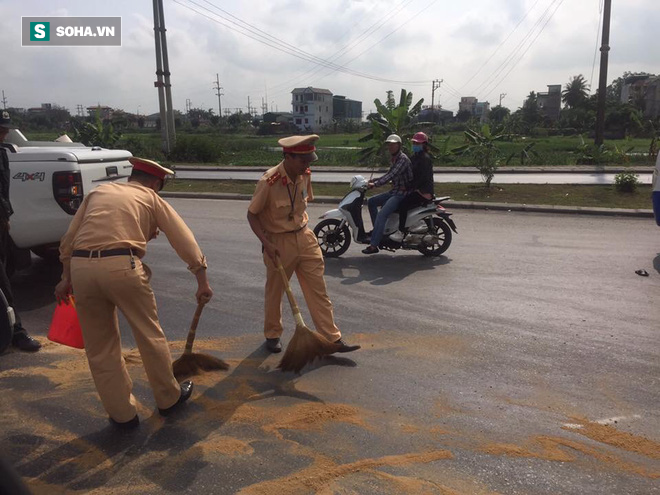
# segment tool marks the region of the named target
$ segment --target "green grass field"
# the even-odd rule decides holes
[[[281,155],[277,149],[277,140],[282,136],[259,136],[236,134],[222,134],[215,132],[178,132],[177,144],[168,160],[164,159],[161,149],[161,137],[157,131],[126,132],[117,144],[116,148],[127,149],[135,155],[159,160],[166,164],[181,163],[194,163],[214,165],[267,167],[275,164]],[[508,166],[530,166],[575,165],[579,157],[578,148],[581,143],[580,136],[554,136],[533,138],[520,137],[511,142],[501,142],[502,156],[506,158],[513,154]],[[368,144],[357,141],[367,133],[357,134],[322,134],[318,144],[319,165],[330,166],[358,166],[358,149],[332,149],[338,147],[365,148]],[[652,161],[648,155],[650,139],[607,140],[606,146],[626,151],[632,148],[632,154],[624,157],[614,154],[603,157],[602,163],[622,165],[626,164],[651,165]],[[469,156],[451,156],[435,159],[435,166],[475,166]],[[455,132],[445,135],[434,136],[434,144],[440,146],[448,138],[447,149],[453,149],[464,144],[463,133]],[[535,143],[534,150],[538,155],[521,162],[519,153],[528,143]],[[54,140],[59,133],[27,133],[30,140]],[[592,142],[585,137],[587,143]],[[507,165],[502,161],[501,166]]]
[[[492,185],[488,190],[481,184],[442,183],[436,185],[436,195],[447,195],[458,201],[492,202],[524,204],[616,208],[637,209],[651,209],[651,185],[640,185],[635,193],[618,193],[613,186],[529,184]],[[255,187],[254,181],[212,181],[190,180],[174,180],[166,185],[166,191],[253,194]],[[315,183],[313,193],[317,196],[328,196],[343,197],[350,190],[346,184]]]

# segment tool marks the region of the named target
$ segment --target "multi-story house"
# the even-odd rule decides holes
[[[645,117],[656,118],[660,115],[660,76],[653,76],[646,75],[642,76],[630,76],[625,80],[621,90],[621,103],[632,103],[640,106],[643,110]]]
[[[553,122],[555,122],[559,119],[561,107],[561,85],[548,85],[548,92],[537,92],[537,105],[541,114]]]
[[[343,121],[350,120],[359,124],[362,119],[362,103],[363,102],[349,99],[344,96],[335,95],[333,98],[333,118],[337,121]]]
[[[309,87],[305,88],[295,88],[292,92],[292,105],[293,123],[299,130],[315,132],[320,131],[323,127],[331,124],[333,117],[333,94],[329,90]]]
[[[461,97],[459,104],[459,112],[463,111],[467,111],[474,117],[478,119],[482,122],[487,121],[490,110],[490,102],[479,102],[476,97]]]

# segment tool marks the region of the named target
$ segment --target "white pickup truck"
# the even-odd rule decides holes
[[[97,147],[87,147],[81,143],[63,142],[45,142],[29,141],[19,130],[11,130],[2,145],[7,151],[10,169],[10,199],[14,212],[10,220],[10,235],[15,247],[10,265],[15,269],[23,268],[31,263],[30,251],[46,259],[57,259],[59,242],[69,225],[85,194],[97,186],[110,181],[126,181],[133,167],[128,161],[132,153],[122,150],[110,150]]]

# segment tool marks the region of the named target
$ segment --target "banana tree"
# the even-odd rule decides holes
[[[482,126],[480,131],[469,129],[464,132],[466,144],[453,150],[455,154],[472,156],[475,161],[475,165],[481,174],[484,180],[486,188],[489,188],[495,173],[502,159],[502,152],[497,143],[503,140],[509,136],[503,133],[493,134],[488,124]]]
[[[413,130],[412,122],[421,110],[424,99],[421,99],[411,107],[413,98],[413,93],[402,89],[398,105],[391,110],[378,99],[373,100],[377,110],[377,115],[370,117],[372,133],[361,138],[358,142],[371,142],[370,146],[361,150],[358,157],[361,163],[367,162],[379,155],[386,160],[381,153],[384,149],[385,139],[391,134],[398,134],[402,139],[404,148],[410,151],[410,138],[420,128],[433,124],[429,122],[415,123]]]

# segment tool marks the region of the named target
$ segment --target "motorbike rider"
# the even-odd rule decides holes
[[[378,247],[383,236],[385,225],[390,214],[397,210],[403,200],[412,190],[413,173],[410,160],[407,155],[402,152],[402,141],[399,135],[391,134],[385,141],[391,157],[391,167],[385,175],[367,184],[369,189],[379,187],[391,181],[393,186],[389,191],[372,197],[367,201],[373,227],[369,246],[362,251],[365,255],[380,252]],[[379,212],[378,207],[381,207]]]
[[[413,178],[412,192],[404,198],[399,207],[399,230],[390,235],[390,239],[397,242],[401,242],[407,233],[405,227],[408,211],[418,206],[424,205],[433,199],[434,191],[433,168],[432,160],[429,150],[429,138],[425,133],[420,131],[414,134],[412,140],[411,138],[413,155],[411,159]]]

